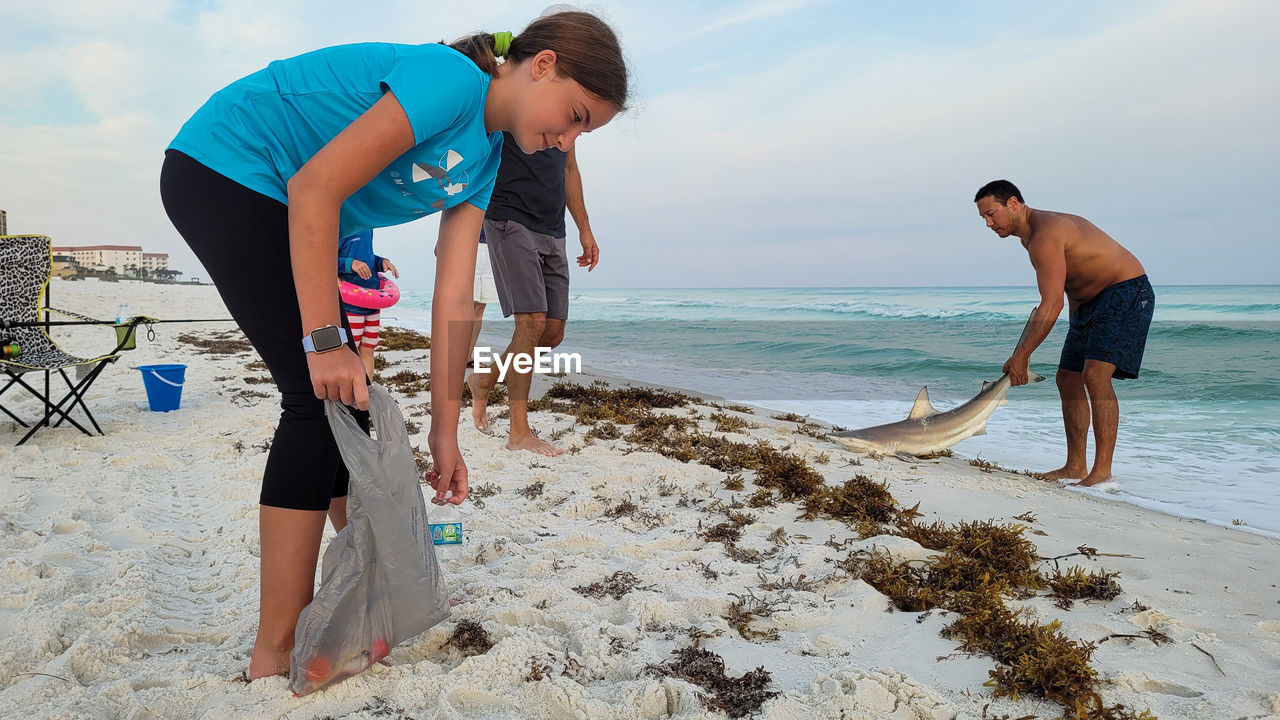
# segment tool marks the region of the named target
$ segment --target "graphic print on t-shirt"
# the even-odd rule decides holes
[[[456,177],[449,173],[460,163],[464,161],[464,157],[455,150],[449,149],[438,161],[436,166],[415,162],[412,166],[412,182],[420,182],[430,178],[436,180],[444,192],[450,197],[464,191],[469,182],[469,177],[464,168],[459,168]],[[441,199],[433,202],[432,207],[436,209],[443,209],[445,201]]]

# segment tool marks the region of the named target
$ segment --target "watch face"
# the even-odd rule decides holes
[[[310,335],[316,352],[321,353],[337,349],[342,346],[342,338],[338,328],[334,326],[327,326],[314,330]]]

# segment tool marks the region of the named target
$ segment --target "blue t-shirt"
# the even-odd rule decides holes
[[[389,91],[404,109],[414,134],[415,145],[343,202],[339,238],[372,228],[401,224],[464,202],[486,210],[501,156],[502,132],[486,134],[482,115],[491,78],[465,56],[446,46],[366,43],[331,47],[269,64],[266,68],[241,79],[214,94],[182,128],[169,147],[185,153],[216,172],[287,205],[286,183],[314,154]]]

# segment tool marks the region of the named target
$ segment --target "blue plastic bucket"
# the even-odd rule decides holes
[[[168,412],[179,408],[186,367],[184,364],[161,364],[157,365],[138,366],[138,370],[142,373],[146,392],[151,412]]]

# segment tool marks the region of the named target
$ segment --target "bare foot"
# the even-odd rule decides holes
[[[271,650],[255,647],[250,663],[247,675],[249,682],[265,677],[280,675],[289,675],[291,650]]]
[[[1090,474],[1074,485],[1085,487],[1094,486],[1109,481],[1111,477],[1110,473],[1099,473],[1095,472]]]
[[[531,434],[518,439],[512,438],[506,445],[507,449],[512,450],[525,450],[546,456],[553,457],[561,455],[563,451],[559,448]]]
[[[483,431],[488,430],[488,420],[486,412],[489,390],[484,387],[480,379],[474,371],[468,378],[467,382],[472,394],[472,410],[473,422],[476,428]]]
[[[1087,473],[1087,468],[1083,467],[1076,468],[1071,466],[1064,466],[1064,467],[1051,471],[1039,474],[1039,477],[1045,480],[1054,481],[1064,479],[1079,479],[1084,477]]]

